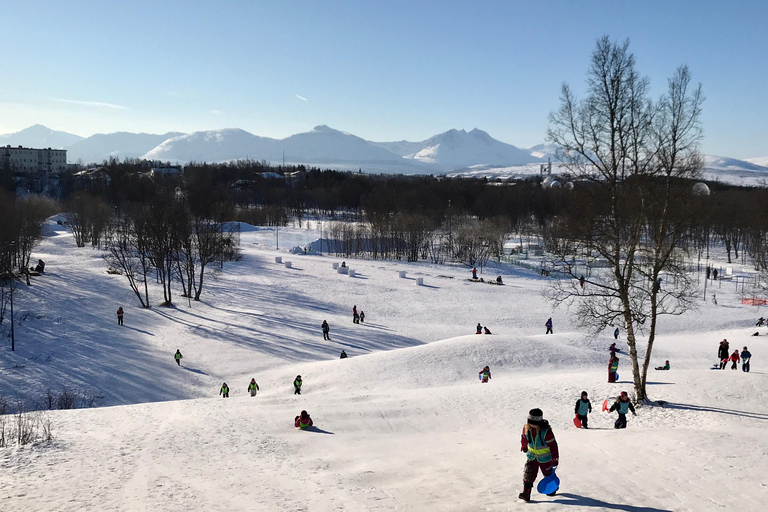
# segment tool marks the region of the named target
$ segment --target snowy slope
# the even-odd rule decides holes
[[[76,162],[80,160],[85,163],[100,163],[108,158],[113,157],[123,160],[127,158],[139,158],[165,141],[184,134],[176,132],[171,132],[164,134],[153,134],[141,133],[137,134],[126,132],[117,132],[106,134],[96,134],[72,144],[66,148],[68,152],[67,157],[69,161]]]
[[[185,163],[194,161],[199,162],[220,162],[238,159],[266,160],[271,161],[278,159],[280,152],[275,139],[259,137],[240,129],[222,129],[224,130],[202,131],[171,138],[165,141],[142,156],[145,159]]]
[[[761,369],[768,354],[764,336],[752,337],[754,319],[766,310],[740,304],[742,288],[730,281],[709,282],[708,297],[716,291],[719,305],[700,299],[698,311],[662,319],[653,360],[671,359],[673,371],[652,373],[650,393],[668,407],[642,407],[624,432],[611,429],[614,417],[599,411],[603,400],[631,387],[626,357],[621,355],[620,384],[606,384],[608,336],[585,337],[564,307],[552,309],[539,294],[548,281],[519,267],[485,268],[482,276],[504,275],[505,287],[469,282],[467,268],[413,263],[346,260],[359,274],[353,279],[332,271],[333,256],[293,256],[275,248],[279,234],[269,228],[242,229],[243,260],[229,265],[208,284],[201,303],[189,305],[177,296],[175,308],[139,309],[121,277],[107,274],[97,251],[77,248],[57,224],[48,224],[49,236],[32,257],[46,259],[48,272],[17,295],[17,352],[0,351],[0,388],[7,398],[65,384],[98,389],[103,405],[135,404],[51,413],[56,438],[52,443],[0,450],[0,491],[4,510],[68,510],[512,510],[659,511],[760,510],[768,496],[765,428],[768,423],[766,372]],[[557,497],[534,496],[539,505],[518,502],[524,457],[519,450],[519,434],[529,408],[542,407],[559,441],[561,490]],[[736,348],[748,345],[753,354],[753,372],[708,370],[723,336]],[[583,389],[592,396],[591,431],[572,427],[573,404]],[[315,229],[280,229],[280,248],[308,243],[320,235]],[[297,432],[291,423],[302,408],[311,412],[317,429]],[[475,374],[488,363],[494,376],[489,384],[480,384]],[[246,397],[247,382],[253,375],[262,389],[257,398]],[[352,304],[366,311],[365,324],[351,324]],[[305,381],[302,396],[292,395],[291,381],[299,373]],[[318,327],[324,318],[331,324],[331,341],[323,341]],[[216,398],[222,380],[232,387],[232,399]],[[114,313],[119,304],[126,308],[125,326],[117,327]],[[489,326],[494,335],[472,335],[476,322]],[[552,315],[556,334],[544,336],[543,322]],[[185,356],[179,368],[171,357],[178,347]],[[290,269],[273,262],[276,254],[293,263]],[[752,269],[735,265],[734,274],[747,277]],[[408,279],[398,279],[398,270],[408,270]],[[416,286],[414,277],[424,277],[426,286]],[[159,302],[160,289],[153,288],[153,302]],[[337,359],[343,347],[351,358]]]
[[[65,132],[52,130],[42,125],[37,124],[15,133],[0,135],[0,146],[10,145],[37,148],[44,148],[63,149],[70,145],[84,139],[83,137]]]
[[[766,167],[768,167],[768,157],[756,157],[758,158],[754,158],[746,159],[747,162],[758,165]]]
[[[476,128],[469,132],[454,129],[435,136],[425,141],[421,150],[406,157],[446,168],[453,169],[473,165],[486,165],[509,166],[533,163],[540,160],[529,152],[508,144],[503,143],[494,139],[484,131]]]

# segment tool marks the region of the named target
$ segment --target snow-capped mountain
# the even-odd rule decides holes
[[[202,131],[177,136],[166,140],[142,156],[143,159],[169,161],[184,163],[189,162],[220,162],[247,158],[258,160],[278,161],[279,150],[275,146],[276,139],[259,137],[240,129],[221,129],[223,130]]]
[[[63,149],[72,144],[84,139],[83,137],[65,132],[52,130],[40,124],[37,124],[17,132],[3,135],[0,135],[0,146],[6,145],[39,148]]]
[[[759,158],[754,158],[746,159],[746,161],[755,164],[768,167],[768,157],[757,157]]]
[[[122,159],[131,158],[139,158],[168,139],[179,136],[184,134],[177,132],[171,132],[164,134],[153,134],[141,133],[137,134],[126,132],[118,132],[106,134],[96,134],[72,144],[66,148],[68,152],[67,157],[69,161],[74,162],[81,161],[86,164],[91,163],[98,163],[111,157]]]

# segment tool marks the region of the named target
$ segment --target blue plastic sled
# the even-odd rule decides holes
[[[560,483],[560,479],[556,475],[554,470],[550,475],[544,478],[538,483],[537,487],[537,491],[541,494],[550,494],[558,490]]]
[[[615,380],[618,381],[619,379],[619,375],[617,371],[615,374]]]

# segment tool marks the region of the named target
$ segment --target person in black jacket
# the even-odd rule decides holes
[[[581,394],[581,398],[576,402],[575,409],[575,413],[581,422],[582,428],[587,429],[588,427],[588,419],[587,414],[592,412],[592,408],[590,400],[588,398],[588,394],[585,390]]]
[[[618,411],[619,416],[614,425],[614,429],[621,429],[626,428],[627,424],[626,415],[628,411],[631,411],[633,415],[637,416],[635,410],[630,400],[626,391],[622,391],[619,397],[617,397],[616,401],[610,409],[609,412]]]
[[[329,331],[329,325],[326,320],[324,320],[321,326],[324,338],[324,340],[330,340]]]
[[[720,369],[725,369],[725,368],[730,357],[729,348],[729,342],[725,339],[721,341],[718,349],[718,356],[720,363]]]

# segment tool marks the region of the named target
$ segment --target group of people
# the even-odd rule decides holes
[[[365,316],[364,312],[361,309],[359,313],[355,304],[353,307],[353,323],[358,324],[364,322]]]
[[[490,330],[485,326],[482,326],[479,322],[476,327],[476,334],[492,334]]]
[[[730,368],[734,370],[738,369],[738,363],[742,362],[742,371],[746,372],[750,372],[750,366],[751,354],[746,346],[744,346],[740,354],[738,349],[736,349],[730,354],[729,342],[724,338],[720,343],[718,349],[719,369],[725,369],[730,361],[732,364]]]

